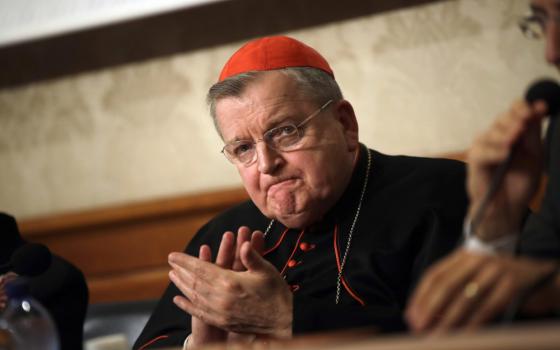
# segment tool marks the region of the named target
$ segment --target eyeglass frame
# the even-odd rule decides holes
[[[297,141],[289,146],[297,145],[303,138],[303,126],[319,115],[332,103],[334,102],[334,99],[330,99],[302,121],[296,125],[292,122],[272,128],[264,132],[262,137],[254,141],[246,140],[238,140],[224,145],[221,151],[228,160],[233,164],[239,164],[248,167],[253,164],[254,164],[258,157],[256,150],[254,148],[254,154],[250,161],[246,162],[242,162],[237,158],[227,151],[227,147],[241,143],[250,143],[251,145],[255,145],[259,142],[264,142],[267,146],[276,151],[283,152],[288,150],[279,149],[272,144],[272,140],[267,142],[267,136],[272,134],[280,129],[290,126],[294,127],[298,137]],[[296,150],[295,149],[289,149],[289,151]]]
[[[553,21],[560,25],[560,15],[550,16],[546,14],[536,13],[531,14],[527,15],[520,18],[517,23],[524,36],[530,39],[536,40],[541,39],[544,37],[546,26],[549,21]],[[535,24],[540,30],[535,30]]]

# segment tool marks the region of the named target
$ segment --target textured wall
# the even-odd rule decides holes
[[[0,208],[21,217],[39,216],[153,198],[236,186],[240,184],[235,171],[219,152],[222,144],[213,129],[204,101],[206,91],[216,78],[221,66],[240,43],[233,44],[21,87],[0,92]],[[514,98],[523,94],[524,87],[536,77],[556,74],[542,59],[543,43],[527,41],[515,26],[518,16],[526,12],[527,0],[461,0],[436,3],[431,5],[360,18],[288,33],[318,49],[330,62],[346,97],[353,103],[359,119],[361,141],[383,152],[428,155],[462,150],[468,147],[475,134],[484,128]]]

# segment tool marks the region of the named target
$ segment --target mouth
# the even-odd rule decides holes
[[[297,181],[297,179],[295,178],[288,178],[278,181],[277,181],[269,185],[267,189],[267,192],[274,192],[282,189],[286,187],[290,187],[294,185]]]

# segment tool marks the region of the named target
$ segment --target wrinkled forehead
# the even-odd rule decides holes
[[[258,78],[248,83],[245,89],[237,96],[225,96],[216,101],[216,118],[221,119],[233,109],[239,111],[244,111],[248,114],[267,111],[273,112],[285,105],[301,104],[310,100],[310,98],[304,94],[297,81],[293,76],[276,71],[262,73]]]
[[[240,137],[238,130],[248,127],[258,130],[266,130],[287,119],[298,117],[313,105],[311,99],[301,92],[295,79],[290,76],[276,72],[267,72],[265,76],[254,81],[238,96],[223,97],[217,101],[215,110],[217,126],[222,137],[226,142]]]

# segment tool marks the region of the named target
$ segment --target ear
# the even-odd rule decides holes
[[[359,133],[357,120],[352,106],[347,100],[342,100],[337,102],[335,106],[336,117],[341,126],[345,136],[349,151],[355,151],[359,146]]]

